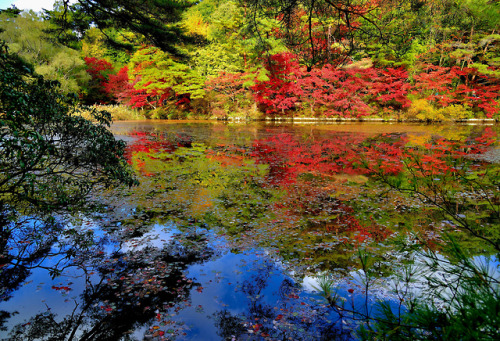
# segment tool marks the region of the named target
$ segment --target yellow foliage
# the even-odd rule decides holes
[[[86,34],[82,42],[82,55],[86,57],[91,57],[99,59],[103,59],[105,55],[106,50],[104,45],[105,37],[99,30],[95,28],[91,28]]]
[[[145,116],[136,109],[132,109],[126,106],[120,105],[92,105],[89,109],[81,107],[77,108],[74,113],[76,115],[81,116],[89,120],[92,120],[91,110],[104,110],[110,113],[113,121],[136,120],[140,120],[145,119]]]
[[[407,113],[407,118],[412,119],[416,119],[426,121],[440,121],[444,119],[444,117],[438,113],[438,112],[427,100],[423,99],[418,99],[413,101]]]
[[[443,114],[446,117],[451,120],[461,120],[473,117],[473,114],[468,105],[463,105],[455,104],[457,105],[452,105],[439,109]]]
[[[190,12],[186,14],[185,18],[183,21],[183,25],[187,31],[191,34],[201,35],[199,36],[207,37],[208,31],[208,24],[203,21],[203,17],[202,16],[198,11],[193,11],[195,12]]]
[[[417,119],[423,121],[433,121],[456,120],[460,120],[472,117],[472,113],[469,106],[465,105],[456,104],[445,107],[439,108],[434,107],[430,102],[425,99],[418,99],[413,101],[406,115],[410,119]]]

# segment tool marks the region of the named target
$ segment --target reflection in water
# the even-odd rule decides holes
[[[190,288],[196,284],[184,275],[184,270],[191,264],[203,261],[212,255],[212,251],[207,245],[205,237],[195,232],[187,234],[174,234],[169,230],[170,240],[137,248],[129,246],[139,240],[135,239],[126,242],[128,245],[109,254],[102,251],[75,254],[72,270],[65,273],[57,280],[61,282],[73,278],[80,283],[80,287],[75,287],[73,282],[67,282],[61,285],[52,285],[53,295],[58,292],[66,296],[74,290],[83,289],[81,293],[65,300],[65,304],[72,307],[71,313],[61,316],[54,310],[50,301],[45,302],[46,310],[38,313],[30,318],[26,311],[20,311],[25,320],[15,326],[9,334],[9,338],[15,340],[44,339],[117,340],[146,326],[154,329],[147,328],[144,335],[159,335],[167,333],[165,329],[159,326],[167,326],[169,311],[181,302],[188,300]],[[190,242],[196,239],[196,245]],[[152,237],[145,234],[143,238]],[[121,240],[113,240],[114,244]],[[153,320],[156,327],[152,326]],[[105,236],[111,238],[117,236]],[[23,307],[29,311],[29,307]]]
[[[151,338],[161,340],[260,340],[317,340],[352,339],[364,316],[373,313],[375,300],[385,300],[394,311],[404,305],[387,283],[396,281],[401,264],[413,261],[408,254],[396,252],[393,242],[411,227],[434,241],[444,232],[454,233],[454,227],[416,199],[388,192],[370,180],[370,172],[381,170],[397,175],[402,166],[401,149],[417,150],[442,136],[464,143],[482,134],[482,127],[450,127],[364,125],[358,126],[225,125],[213,123],[145,123],[115,124],[115,133],[126,136],[129,143],[128,158],[142,180],[140,187],[102,193],[101,201],[108,210],[92,216],[43,221],[38,219],[0,216],[0,334],[3,339],[22,340],[46,339],[55,340],[121,340]],[[458,235],[469,249],[484,251],[484,247],[466,236]],[[360,269],[358,248],[369,254],[369,265]],[[483,217],[485,226],[494,226],[496,221],[491,212]],[[343,311],[333,308],[333,297],[345,307]],[[462,209],[464,215],[479,208],[470,205]],[[372,169],[363,167],[362,162],[372,163]],[[367,300],[366,281],[371,281]],[[366,158],[359,159],[362,150]]]
[[[234,338],[238,340],[269,338],[273,340],[291,339],[296,340],[307,340],[345,338],[350,338],[351,329],[341,330],[345,326],[324,302],[316,295],[307,293],[290,277],[284,273],[282,264],[272,259],[264,252],[256,250],[249,250],[241,254],[228,253],[215,260],[189,268],[189,275],[198,279],[203,288],[203,293],[192,294],[192,305],[197,308],[182,310],[178,318],[191,324],[190,339],[204,336],[208,339],[217,339],[206,336],[216,334],[228,339]],[[215,319],[213,326],[207,320],[191,318],[191,314],[200,314]]]
[[[62,226],[53,220],[42,221],[32,218],[28,218],[14,219],[5,209],[0,215],[0,252],[1,256],[0,263],[1,274],[0,281],[0,301],[7,301],[12,297],[12,293],[23,283],[30,274],[30,269],[43,262],[44,259],[55,255],[51,250],[53,246],[58,240],[57,236],[62,230]]]

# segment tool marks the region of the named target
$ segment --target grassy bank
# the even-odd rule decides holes
[[[204,113],[188,110],[173,109],[169,107],[163,107],[152,110],[147,110],[133,109],[124,105],[95,105],[88,107],[79,107],[74,113],[88,119],[92,119],[91,110],[103,110],[107,112],[111,115],[113,121],[126,121],[152,119],[195,120],[204,120],[208,119],[230,121],[234,122],[251,121],[268,121],[309,123],[342,122],[405,122],[426,123],[437,122],[476,123],[494,124],[499,122],[498,118],[459,118],[441,117],[438,119],[431,119],[424,117],[417,117],[403,113],[395,115],[378,115],[358,117],[322,116],[309,117],[304,115],[291,115],[285,116],[271,115],[267,115],[259,111],[255,108],[244,110],[235,111],[234,113],[221,115],[220,111],[216,110],[210,111],[208,110]]]

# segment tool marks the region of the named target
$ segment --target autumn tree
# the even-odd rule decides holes
[[[204,95],[204,81],[196,72],[192,70],[186,65],[175,61],[172,56],[156,47],[146,47],[137,51],[132,57],[129,66],[129,77],[134,83],[135,94],[132,96],[131,103],[134,107],[144,107],[154,109],[163,106],[166,101],[170,99],[174,99],[181,100],[180,96],[186,96],[190,99],[199,98]]]
[[[109,74],[108,79],[104,84],[104,88],[106,92],[112,99],[114,101],[121,104],[130,104],[131,98],[135,92],[133,85],[129,78],[128,73],[128,67],[124,66],[115,74]]]
[[[86,88],[86,93],[82,96],[83,100],[89,104],[99,103],[103,104],[109,102],[110,98],[109,99],[108,93],[105,89],[105,85],[109,79],[109,75],[114,71],[113,67],[110,63],[103,59],[99,59],[92,57],[85,57],[84,60],[87,67],[87,73],[92,77],[88,84]]]
[[[279,30],[274,31],[276,35],[283,39],[289,49],[299,56],[301,64],[305,65],[309,72],[314,66],[329,63],[342,64],[346,62],[346,57],[352,54],[357,48],[356,33],[359,29],[361,20],[375,22],[376,18],[374,14],[379,5],[379,1],[367,0],[341,0],[333,1],[327,0],[305,1],[259,0],[248,0],[244,3],[250,9],[252,21],[262,16],[275,19],[279,24]]]

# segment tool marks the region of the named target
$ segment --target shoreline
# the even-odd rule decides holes
[[[366,118],[332,118],[298,117],[271,117],[259,118],[243,117],[215,118],[195,118],[173,119],[153,119],[149,118],[112,120],[113,123],[124,122],[211,122],[244,123],[260,122],[271,123],[287,123],[310,124],[336,124],[359,123],[375,123],[398,124],[412,124],[435,125],[451,124],[466,125],[496,125],[500,123],[500,120],[492,119],[471,119],[457,120],[429,121],[398,119]]]
[[[475,118],[459,120],[429,121],[390,118],[386,119],[382,118],[344,118],[340,117],[336,118],[320,117],[270,117],[260,118],[238,117],[231,117],[223,119],[211,118],[207,120],[212,120],[234,122],[279,122],[315,123],[391,123],[406,123],[429,124],[475,124],[494,125],[499,123],[499,120],[491,118]]]

